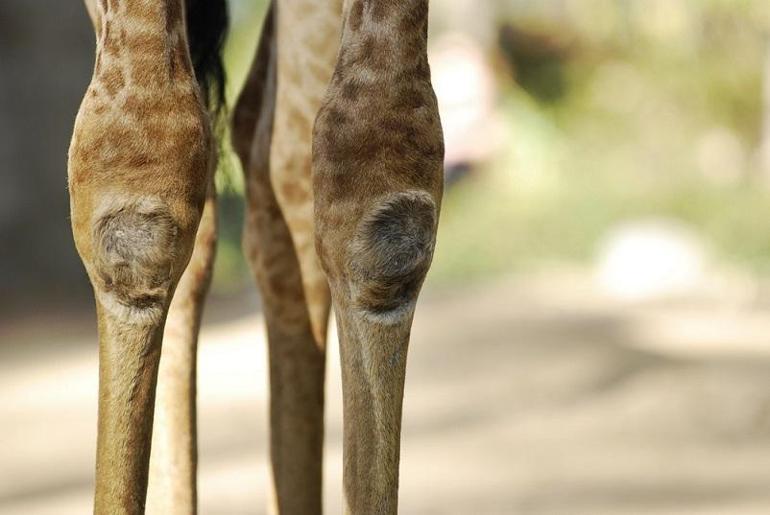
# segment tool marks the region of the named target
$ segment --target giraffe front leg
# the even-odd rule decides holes
[[[340,338],[344,407],[344,478],[346,514],[393,514],[397,512],[401,416],[409,336],[419,289],[429,268],[434,246],[438,211],[435,197],[425,191],[411,190],[360,201],[367,202],[369,209],[359,217],[355,226],[341,230],[347,240],[339,241],[326,231],[319,235],[330,279]],[[320,209],[320,217],[356,216],[333,202]]]
[[[398,475],[402,404],[409,336],[417,298],[433,255],[443,182],[443,141],[435,96],[431,84],[426,51],[428,0],[408,0],[401,2],[369,2],[353,0],[347,2],[342,47],[334,77],[315,125],[313,164],[317,250],[329,280],[340,334],[344,411],[344,480],[346,513],[358,515],[395,514],[398,508]]]
[[[194,226],[173,215],[171,205],[152,194],[91,191],[94,202],[107,204],[90,216],[81,207],[89,194],[78,187],[71,188],[73,208],[73,221],[78,247],[91,279],[96,297],[99,333],[99,421],[97,447],[96,513],[144,513],[155,388],[165,320],[176,284],[190,254],[192,242],[187,231],[194,231]],[[186,218],[195,220],[198,211],[194,206],[186,206]],[[125,195],[132,199],[128,202],[113,199]]]
[[[192,69],[185,34],[182,0],[149,0],[145,2],[100,2],[97,6],[98,38],[96,70],[75,122],[68,167],[73,235],[95,293],[99,334],[99,414],[97,448],[95,514],[144,514],[153,417],[153,406],[163,330],[172,296],[192,253],[210,174],[211,136]]]

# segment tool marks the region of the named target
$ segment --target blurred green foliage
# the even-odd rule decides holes
[[[759,273],[770,273],[770,179],[757,158],[762,139],[770,137],[763,128],[763,64],[770,49],[770,7],[765,0],[572,0],[541,2],[514,0],[489,3],[493,15],[485,48],[499,83],[498,114],[503,121],[502,148],[446,192],[431,281],[462,281],[524,271],[558,261],[589,263],[601,239],[616,222],[639,217],[670,217],[687,223],[700,232],[718,258]],[[246,276],[239,244],[241,172],[236,158],[224,158],[223,192],[229,206],[217,266],[218,287],[236,287]],[[240,0],[233,3],[235,21],[226,59],[231,75],[230,99],[234,99],[252,56],[265,6],[264,0]],[[434,38],[459,27],[444,23],[431,31]],[[439,16],[452,5],[436,0],[430,8]]]
[[[747,1],[585,1],[561,2],[562,12],[532,6],[532,2],[520,2],[521,17],[514,2],[502,8],[500,50],[505,66],[498,70],[502,85],[500,109],[506,124],[505,145],[499,155],[446,195],[432,280],[467,280],[528,270],[558,261],[587,263],[593,258],[599,241],[616,222],[641,217],[667,217],[688,223],[701,234],[717,259],[760,273],[770,273],[770,179],[759,165],[758,154],[762,137],[762,97],[763,63],[768,50],[768,3]],[[596,14],[592,24],[584,20]]]
[[[217,186],[220,214],[219,228],[220,234],[215,264],[214,285],[215,292],[224,293],[238,290],[251,283],[250,275],[241,250],[241,233],[243,222],[243,175],[240,161],[233,151],[230,142],[230,135],[228,131],[224,138],[217,177]],[[231,29],[225,51],[225,63],[228,74],[227,100],[230,107],[234,106],[255,52],[257,42],[267,5],[267,0],[231,0]]]

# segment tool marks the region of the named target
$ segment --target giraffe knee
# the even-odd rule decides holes
[[[371,314],[382,315],[401,311],[413,304],[431,263],[435,241],[437,214],[436,206],[431,196],[423,192],[410,191],[392,195],[379,204],[363,219],[351,244],[350,268],[353,272],[353,297],[358,306]]]
[[[156,314],[161,311],[171,286],[172,267],[177,237],[177,228],[167,210],[159,200],[143,199],[137,202],[110,208],[98,216],[93,227],[95,287],[107,308],[132,313]]]

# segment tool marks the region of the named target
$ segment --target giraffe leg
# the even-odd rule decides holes
[[[288,226],[301,269],[301,277],[316,342],[321,349],[325,346],[330,304],[329,287],[314,247],[314,224],[312,178],[311,172],[313,123],[319,109],[333,72],[339,49],[342,16],[342,0],[278,0],[276,16],[276,34],[278,51],[276,73],[279,86],[277,91],[272,142],[270,150],[270,176],[275,196]]]
[[[315,125],[313,164],[317,250],[329,280],[340,336],[344,414],[344,481],[346,513],[358,515],[396,514],[402,404],[409,335],[417,297],[432,258],[443,183],[443,141],[435,97],[432,89],[426,51],[428,0],[405,0],[398,2],[351,0],[346,2],[342,47],[335,74]]]
[[[197,357],[198,337],[205,300],[211,280],[217,236],[216,197],[212,180],[198,230],[193,254],[174,294],[165,327],[157,388],[150,468],[147,512],[162,515],[189,515],[197,513],[197,426],[196,403]]]
[[[191,64],[185,31],[183,0],[145,0],[134,2],[101,2],[96,5],[98,38],[96,68],[75,123],[68,164],[71,217],[75,242],[95,292],[99,334],[99,414],[97,448],[95,514],[144,514],[153,419],[153,406],[163,330],[171,299],[191,255],[204,204],[211,168],[211,134]]]
[[[247,215],[244,231],[244,251],[255,275],[262,294],[268,334],[270,377],[270,428],[271,456],[277,514],[321,514],[321,493],[326,319],[330,305],[323,275],[317,273],[312,281],[304,281],[318,264],[312,246],[304,246],[293,238],[290,221],[301,222],[303,218],[287,214],[296,206],[281,204],[275,183],[288,179],[281,174],[298,174],[290,180],[302,192],[310,189],[310,169],[294,164],[283,170],[277,168],[274,149],[277,141],[286,147],[282,152],[293,152],[294,163],[302,163],[310,151],[310,134],[293,130],[292,134],[282,134],[278,121],[285,117],[281,103],[277,101],[277,84],[280,79],[278,50],[281,38],[275,32],[280,26],[278,11],[285,9],[283,3],[270,9],[254,64],[234,114],[233,127],[234,146],[241,159],[246,176]],[[303,222],[302,231],[312,231],[312,218]],[[301,196],[299,202],[313,202],[308,196]],[[277,160],[287,167],[285,155]],[[307,233],[297,232],[298,236],[307,240]],[[306,216],[313,213],[305,208]]]

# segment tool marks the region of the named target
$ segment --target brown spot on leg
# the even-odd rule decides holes
[[[100,82],[104,87],[106,91],[111,97],[115,97],[126,85],[125,78],[121,69],[115,63],[104,70],[99,77]]]
[[[309,200],[310,196],[309,192],[298,183],[289,181],[282,184],[281,188],[284,199],[289,203],[294,204],[300,203]]]
[[[349,22],[351,30],[355,32],[359,31],[361,27],[363,18],[364,5],[362,0],[356,0],[352,6],[349,18]]]
[[[349,80],[344,83],[342,87],[341,94],[342,98],[349,101],[356,101],[360,92],[361,88],[360,84],[354,80]]]
[[[373,21],[380,22],[387,16],[389,8],[387,1],[383,0],[366,0],[370,10]]]
[[[144,55],[156,56],[161,55],[165,52],[166,44],[164,40],[164,36],[156,34],[148,34],[141,33],[129,35],[126,39],[127,49],[131,56],[138,57]]]

